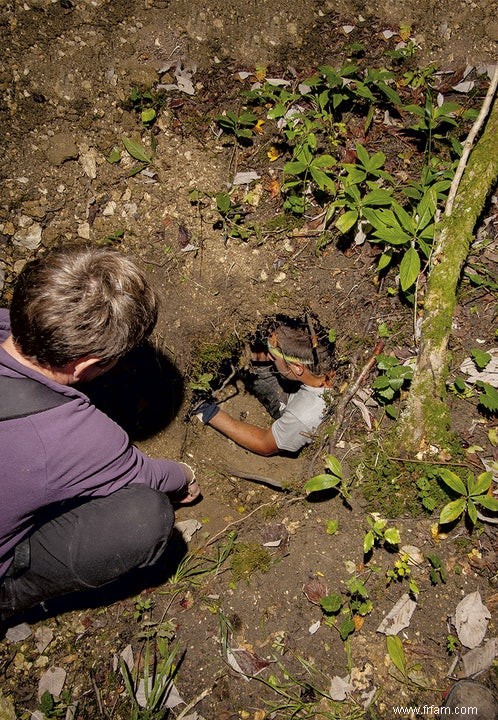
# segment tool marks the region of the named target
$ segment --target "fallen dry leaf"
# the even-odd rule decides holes
[[[462,601],[458,604],[455,612],[454,623],[460,642],[466,647],[473,649],[479,646],[484,638],[491,615],[488,609],[482,602],[480,592],[476,591],[465,596]]]
[[[328,594],[327,588],[324,582],[316,578],[312,578],[303,588],[303,591],[305,595],[310,602],[314,604],[319,605],[321,600]]]
[[[271,664],[270,662],[243,648],[237,648],[239,649],[227,650],[227,662],[235,671],[246,677],[256,675]]]
[[[395,635],[401,630],[409,626],[412,615],[417,606],[416,602],[411,599],[406,592],[398,601],[382,621],[376,631],[389,635]]]

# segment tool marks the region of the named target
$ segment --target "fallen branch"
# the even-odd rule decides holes
[[[495,67],[493,75],[484,101],[478,116],[471,129],[464,143],[461,157],[454,177],[449,192],[445,208],[445,215],[449,217],[452,213],[454,201],[460,184],[474,141],[490,111],[491,105],[498,86],[498,63]]]
[[[251,474],[241,470],[231,467],[224,469],[227,474],[240,478],[255,482],[268,485],[272,487],[277,488],[282,490],[284,489],[281,481],[265,476]]]
[[[374,350],[372,355],[364,366],[357,379],[348,391],[344,393],[337,406],[334,416],[335,429],[329,440],[329,454],[332,454],[335,448],[339,433],[341,429],[344,418],[345,410],[348,404],[356,394],[370,373],[376,362],[377,356],[382,352],[384,345],[384,341],[379,341]]]

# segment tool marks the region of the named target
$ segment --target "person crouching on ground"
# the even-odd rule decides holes
[[[332,370],[333,358],[326,341],[318,339],[310,323],[289,319],[278,324],[268,334],[265,348],[254,348],[250,388],[275,420],[270,427],[264,428],[236,419],[220,408],[212,398],[203,401],[192,411],[202,422],[217,430],[247,450],[267,457],[282,452],[295,453],[312,440],[313,434],[319,426],[332,400],[330,390],[334,374]]]
[[[0,621],[50,598],[71,592],[101,587],[134,569],[151,566],[163,556],[173,528],[174,514],[169,494],[180,503],[191,502],[201,493],[190,466],[167,459],[149,459],[131,444],[126,432],[100,411],[73,384],[91,380],[113,367],[119,358],[146,339],[157,321],[158,299],[141,271],[130,259],[111,249],[75,249],[55,251],[26,265],[16,281],[10,311],[0,309],[0,452],[2,459],[0,478]]]

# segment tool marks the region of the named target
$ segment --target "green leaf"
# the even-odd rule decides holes
[[[334,593],[335,594],[324,596],[320,601],[320,605],[324,612],[331,614],[334,614],[340,611],[343,603],[341,595]]]
[[[393,245],[406,245],[410,244],[411,240],[411,236],[405,233],[399,228],[383,228],[375,231],[374,235],[380,240]]]
[[[370,531],[365,534],[363,542],[363,551],[366,556],[372,549],[374,545],[375,539],[375,537],[372,531]]]
[[[374,209],[364,206],[362,210],[364,216],[373,227],[378,230],[383,230],[390,227],[397,226],[397,221],[392,211],[383,209]]]
[[[350,617],[341,623],[339,627],[340,638],[344,641],[355,631],[355,626],[354,622]]]
[[[345,234],[354,226],[358,219],[359,215],[356,210],[349,210],[339,217],[335,224],[341,233]]]
[[[155,109],[151,108],[148,108],[141,111],[141,119],[142,123],[147,124],[151,123],[156,117],[156,113]]]
[[[369,100],[372,102],[375,102],[375,97],[368,87],[364,83],[358,82],[356,83],[355,92],[356,94]]]
[[[493,512],[498,512],[498,498],[493,497],[488,495],[480,495],[482,496],[473,497],[474,502],[489,510]]]
[[[489,384],[481,381],[477,381],[476,384],[479,388],[483,390],[483,394],[479,395],[479,404],[481,405],[489,411],[493,413],[498,412],[498,391],[493,387]]]
[[[477,511],[474,503],[472,499],[469,498],[467,502],[467,510],[470,521],[474,526],[477,521]]]
[[[417,207],[418,222],[417,223],[417,230],[422,230],[431,222],[435,215],[437,204],[437,194],[434,188],[430,188],[423,196]]]
[[[133,158],[145,163],[149,164],[151,162],[151,158],[150,158],[141,144],[135,141],[125,137],[122,140],[124,146],[127,151]]]
[[[366,172],[359,167],[355,166],[351,166],[348,172],[346,183],[348,185],[355,185],[359,184],[365,180],[366,176]]]
[[[492,356],[488,353],[479,349],[472,349],[471,352],[472,359],[479,370],[483,369],[487,366],[490,361]]]
[[[304,491],[308,494],[321,491],[330,489],[336,487],[340,482],[342,478],[327,474],[322,474],[315,476],[306,482],[304,486]]]
[[[342,467],[340,461],[333,455],[328,454],[325,458],[325,465],[328,470],[334,475],[342,479]]]
[[[313,164],[309,166],[309,171],[313,179],[317,185],[321,190],[329,189],[335,192],[335,184],[333,180],[325,173],[321,170],[316,169],[316,168]]]
[[[367,168],[368,172],[372,172],[379,169],[384,165],[386,158],[385,154],[379,151],[372,156],[369,160]]]
[[[107,158],[107,163],[108,161],[111,165],[112,164],[118,163],[121,159],[121,153],[119,149],[115,147],[114,147],[110,153]]]
[[[238,138],[243,138],[248,139],[252,138],[252,130],[243,128],[239,128],[235,130],[235,133]]]
[[[242,112],[238,119],[239,124],[244,125],[253,125],[257,123],[258,117],[256,114],[249,112]]]
[[[339,526],[339,524],[338,520],[328,520],[326,526],[326,530],[327,534],[332,535],[336,534],[338,530]]]
[[[403,207],[396,202],[393,202],[392,206],[393,210],[399,221],[404,230],[411,235],[415,235],[415,224],[413,218],[406,211]]]
[[[466,506],[466,498],[460,498],[456,500],[451,502],[444,506],[440,513],[439,522],[440,524],[444,524],[452,522],[458,518],[464,511]]]
[[[330,155],[324,154],[325,155],[320,155],[314,158],[311,164],[314,167],[323,168],[327,168],[331,167],[335,165],[337,161],[334,157]]]
[[[392,545],[397,545],[401,542],[400,534],[397,528],[389,528],[385,531],[384,536],[385,541]]]
[[[404,254],[400,264],[400,284],[403,291],[405,291],[414,284],[420,273],[421,268],[419,255],[413,247],[410,247]]]
[[[363,145],[359,143],[356,143],[356,150],[357,156],[363,166],[367,169],[370,159],[370,157],[367,151]]]
[[[395,635],[386,636],[387,651],[391,660],[397,669],[406,677],[407,672],[407,662],[406,657],[401,639]]]
[[[268,119],[278,119],[282,117],[286,114],[287,110],[286,106],[281,103],[277,103],[274,107],[269,110],[267,114]]]
[[[392,258],[392,253],[388,251],[382,254],[379,260],[377,268],[378,272],[380,272],[389,266],[391,262]]]
[[[364,196],[363,203],[364,206],[389,205],[393,202],[391,194],[387,191],[382,189],[377,189],[371,191]]]
[[[439,475],[445,484],[449,486],[450,488],[460,495],[467,496],[467,489],[465,485],[461,479],[453,472],[445,468],[438,470]]]
[[[391,404],[384,406],[384,408],[386,413],[391,419],[396,420],[398,417],[398,412],[395,406]]]
[[[228,193],[218,193],[216,196],[217,210],[222,214],[227,214],[231,208],[231,202],[230,197]]]
[[[493,477],[492,473],[490,471],[481,473],[475,480],[473,477],[469,477],[468,486],[469,495],[473,496],[476,495],[481,495],[486,493],[492,483]]]
[[[285,164],[283,170],[284,174],[293,175],[299,175],[307,169],[308,165],[304,162],[298,160],[296,161],[291,161]]]

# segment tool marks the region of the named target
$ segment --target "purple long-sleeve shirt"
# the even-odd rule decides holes
[[[0,375],[32,378],[64,395],[71,397],[71,401],[49,410],[23,418],[0,421],[0,582],[11,563],[15,546],[33,531],[36,512],[49,505],[69,499],[106,496],[129,484],[143,484],[165,492],[173,492],[186,484],[185,469],[178,462],[162,459],[150,459],[133,446],[124,430],[93,405],[86,395],[72,387],[52,381],[41,374],[22,365],[0,346]],[[0,308],[0,344],[10,335],[9,312]]]

